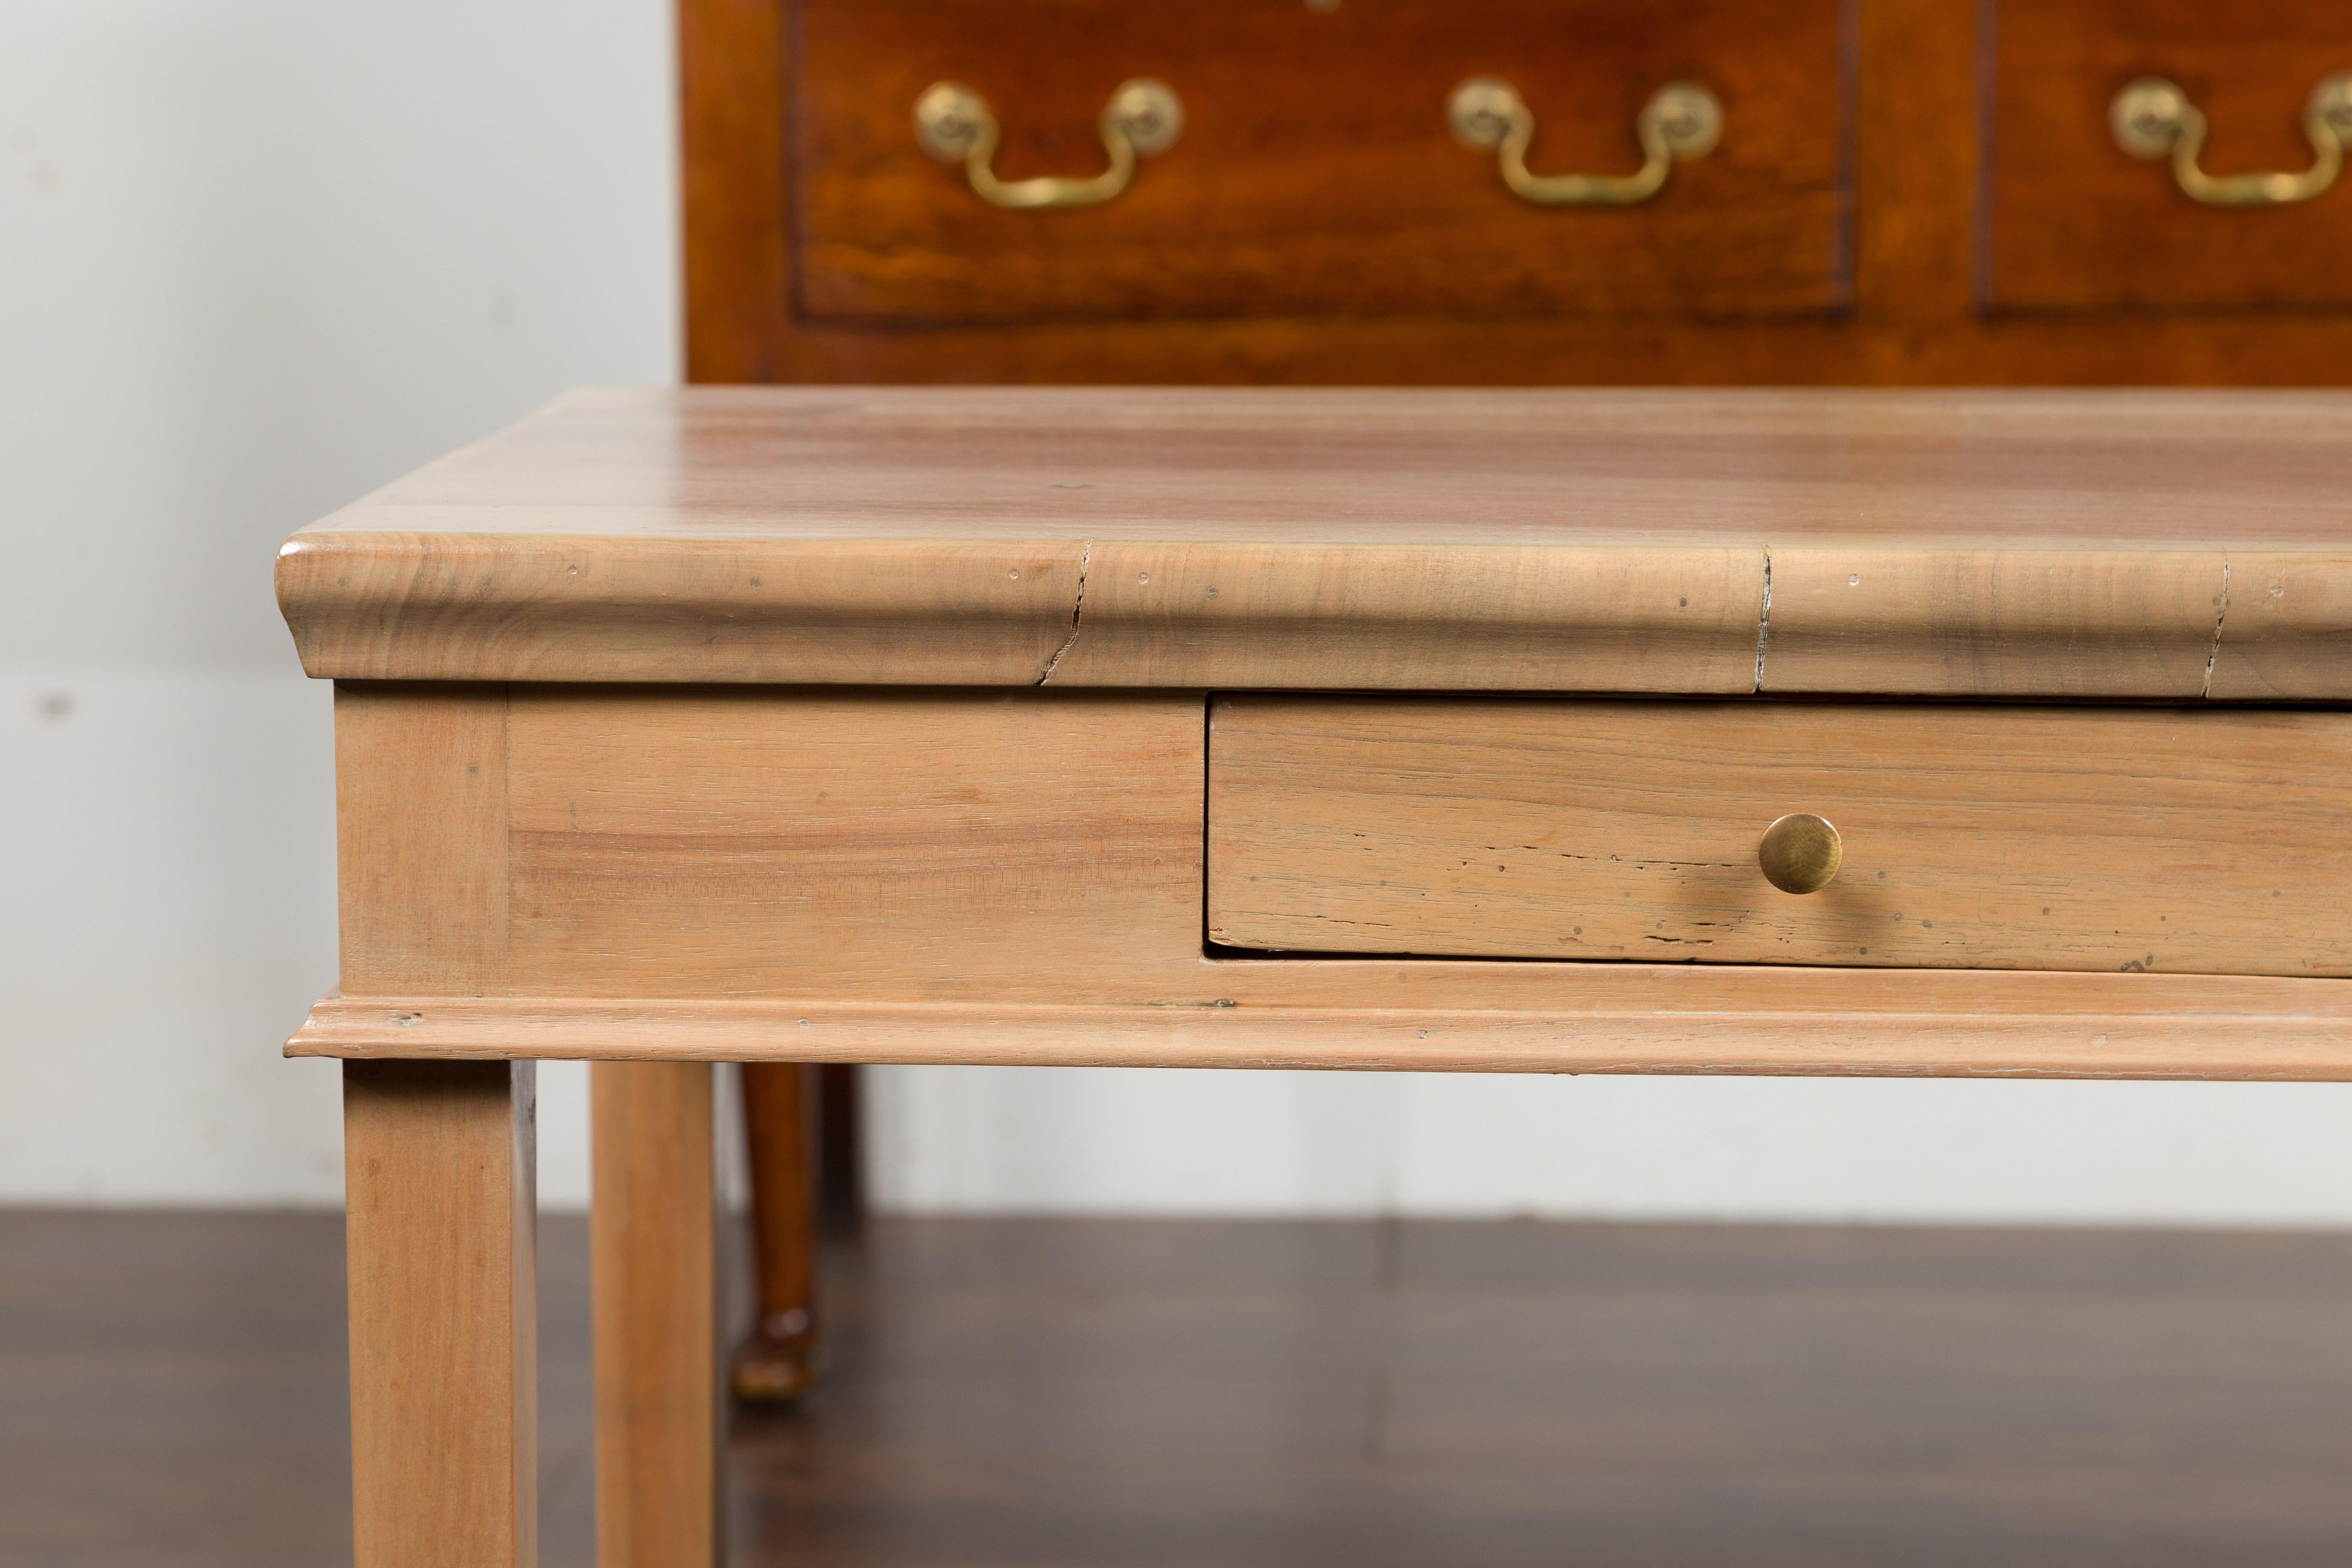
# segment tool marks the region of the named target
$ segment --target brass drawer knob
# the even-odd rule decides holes
[[[1449,99],[1447,118],[1457,141],[1476,151],[1497,151],[1502,178],[1512,192],[1531,204],[1556,205],[1628,205],[1649,200],[1664,189],[1675,160],[1702,157],[1716,146],[1724,122],[1718,100],[1704,88],[1682,82],[1659,88],[1637,114],[1634,132],[1645,155],[1642,167],[1631,175],[1534,174],[1527,167],[1526,153],[1535,133],[1535,116],[1515,89],[1496,78],[1474,78],[1459,84]]]
[[[2116,141],[2124,151],[2145,160],[2169,156],[2176,182],[2182,192],[2201,204],[2223,206],[2287,205],[2315,198],[2337,182],[2347,144],[2352,144],[2352,71],[2329,76],[2315,86],[2303,108],[2302,126],[2315,153],[2313,165],[2303,173],[2252,173],[2218,176],[2207,174],[2199,163],[2208,131],[2207,120],[2177,84],[2163,79],[2145,78],[2127,84],[2111,102],[2110,123]]]
[[[1824,818],[1811,814],[1792,814],[1779,818],[1767,828],[1759,846],[1759,863],[1767,879],[1779,889],[1790,894],[1810,894],[1828,886],[1842,866],[1843,844],[1837,829]]]
[[[925,151],[943,163],[962,163],[971,189],[991,205],[1012,209],[1064,208],[1094,205],[1111,199],[1129,188],[1139,157],[1163,153],[1178,140],[1183,122],[1182,105],[1171,88],[1150,79],[1134,79],[1119,85],[1106,105],[1097,123],[1110,165],[1100,174],[1083,178],[1046,176],[1007,182],[994,174],[992,160],[1001,137],[1000,126],[985,100],[971,88],[956,82],[937,82],[921,93],[913,110],[917,138]]]

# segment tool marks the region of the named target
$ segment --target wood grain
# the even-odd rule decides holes
[[[1268,960],[1203,966],[1212,986],[1234,994],[1287,994],[1288,1005],[1224,998],[1189,1006],[851,1003],[830,998],[754,1000],[521,998],[443,1001],[326,998],[289,1046],[290,1055],[366,1057],[396,1047],[466,1058],[529,1054],[567,1059],[643,1059],[1522,1072],[2344,1081],[2352,1079],[2352,997],[2338,981],[2240,977],[1589,964],[1423,963]],[[404,1010],[419,1020],[395,1036],[391,1018]]]
[[[820,1416],[740,1419],[729,1443],[739,1568],[875,1568],[876,1563],[1122,1564],[1124,1568],[1428,1568],[1433,1555],[1486,1568],[1559,1568],[1563,1539],[1586,1568],[1872,1568],[1888,1563],[2315,1566],[2352,1559],[2352,1347],[2343,1333],[2352,1236],[2322,1230],[1658,1224],[1541,1221],[1174,1219],[877,1216],[827,1263],[844,1321]],[[97,1555],[192,1568],[349,1562],[340,1213],[0,1207],[0,1562],[64,1566]],[[587,1221],[556,1215],[542,1223],[542,1452],[559,1455],[543,1507],[542,1553],[551,1563],[589,1562]],[[2271,1094],[2284,1136],[2320,1138],[2292,1090]],[[1757,1531],[1757,1496],[1777,1498],[1769,1541]]]
[[[2213,651],[2223,547],[2329,562],[2348,552],[2352,400],[2337,395],[1194,392],[698,389],[576,395],[505,436],[439,463],[290,541],[278,566],[281,602],[313,674],[485,679],[1321,687],[1733,692],[1765,637],[1765,689],[1895,694],[2196,698]],[[1760,626],[1765,555],[1780,568],[1780,625]]]
[[[297,613],[298,647],[311,673],[414,671],[420,680],[480,680],[494,664],[520,680],[730,679],[761,682],[1034,684],[1069,636],[1084,548],[1078,542],[658,539],[348,533],[325,545],[296,543],[280,559],[279,584],[289,604],[332,604],[319,616]]]
[[[2352,68],[2352,14],[2336,0],[2271,0],[2253,14],[2191,0],[2040,0],[2000,7],[1989,68],[1991,108],[1987,300],[1995,309],[2033,311],[2352,307],[2352,274],[2326,259],[2352,249],[2352,191],[2338,189],[2294,206],[2231,210],[2200,206],[2176,188],[2168,160],[2141,161],[2117,147],[2107,121],[2111,100],[2129,80],[2152,75],[2178,81],[2210,121],[2203,166],[2212,174],[2309,168],[2315,151],[2299,124],[2305,102],[2322,78]]]
[[[533,1064],[409,1060],[352,1061],[343,1068],[355,1560],[361,1568],[530,1568],[537,1561],[534,1070]]]
[[[2231,555],[2227,606],[2215,651],[2209,694],[2217,700],[2326,700],[2340,693],[2352,650],[2352,554],[2242,552]]]
[[[788,0],[681,0],[689,378],[701,381],[1521,384],[2344,384],[2352,358],[2352,311],[2285,308],[1986,314],[1977,285],[1980,163],[1992,125],[1979,73],[1996,9],[1970,0],[1866,0],[1854,7],[1853,284],[1846,313],[1807,320],[1681,321],[1651,314],[1446,317],[1409,310],[1391,313],[1052,321],[946,327],[812,318],[795,306],[789,279],[791,195],[798,183],[783,146],[798,102],[787,89],[799,46],[785,20]],[[2250,44],[2273,36],[2266,20],[2216,10],[2205,30],[2233,28]],[[2292,131],[2266,88],[2252,112],[2274,136]],[[1300,91],[1311,93],[1323,53],[1294,56]],[[2003,137],[2006,168],[2023,177],[2023,156]],[[2077,85],[2062,81],[2060,110],[2076,110]],[[1318,21],[1346,25],[1360,8],[1344,5]],[[2324,0],[2289,8],[2325,18]]]
[[[713,1568],[724,1559],[719,1460],[722,1413],[719,1394],[711,1071],[693,1062],[604,1061],[592,1072],[592,1279],[596,1403],[596,1534],[598,1568]]]
[[[2352,354],[2352,314],[2339,310],[1988,312],[1972,303],[1930,314],[1905,299],[1908,285],[1870,267],[1865,247],[1852,314],[1807,320],[1677,323],[1649,317],[1434,318],[1420,316],[1075,321],[928,330],[790,319],[789,327],[744,349],[714,344],[698,351],[697,381],[729,382],[746,353],[756,353],[768,380],[844,384],[1160,384],[1316,387],[1330,385],[1708,387],[1716,386],[2332,387],[2346,385]],[[1965,247],[1947,264],[1969,265]]]
[[[1120,543],[1093,545],[1078,634],[1051,669],[1050,682],[1062,686],[1444,688],[1743,693],[1751,689],[1765,552],[1759,549],[1560,549],[1534,546]]]
[[[679,77],[678,110],[682,281],[686,332],[685,359],[689,374],[702,380],[721,344],[734,374],[719,379],[769,381],[785,378],[784,340],[790,330],[784,93],[786,0],[681,0],[676,8]]]
[[[2352,975],[2352,852],[2339,829],[2352,816],[2352,716],[2314,712],[1381,700],[1230,697],[1212,707],[1207,903],[1210,939],[1241,948],[1438,955],[2270,974]],[[1792,811],[1825,816],[1844,838],[1843,866],[1829,887],[1805,897],[1778,892],[1757,867],[1757,844],[1768,824]]]
[[[1412,314],[1789,316],[1834,311],[1848,302],[1851,245],[1850,12],[1837,0],[1793,0],[1765,11],[1732,0],[1492,0],[1471,15],[1441,0],[1398,0],[1328,11],[1246,0],[1118,11],[1064,0],[806,0],[798,12],[794,58],[796,305],[809,320],[938,323],[1106,317]],[[1003,130],[1000,174],[1093,174],[1103,163],[1095,123],[1116,84],[1137,75],[1164,79],[1184,101],[1183,133],[1113,201],[1080,211],[1009,212],[988,205],[916,142],[909,110],[927,85],[945,78],[971,85],[990,102]],[[1545,209],[1509,194],[1489,153],[1465,150],[1449,132],[1445,101],[1458,82],[1485,74],[1508,78],[1537,114],[1536,168],[1625,172],[1640,163],[1633,121],[1651,92],[1676,79],[1704,83],[1725,107],[1725,133],[1713,153],[1676,166],[1664,191],[1632,209]]]
[[[814,1382],[820,1333],[817,1258],[820,1226],[819,1147],[831,1154],[835,1128],[820,1129],[821,1068],[800,1063],[743,1063],[740,1073],[750,1178],[755,1301],[752,1328],[734,1350],[729,1367],[729,1389],[739,1399],[756,1402],[793,1399],[806,1393]],[[856,1068],[844,1066],[830,1070],[854,1075]]]
[[[1054,1000],[1079,975],[1114,975],[1199,952],[1203,708],[1198,694],[580,690],[519,690],[512,738],[515,964],[532,989],[573,994],[738,994],[800,993],[814,985],[912,998],[990,993]]]
[[[585,388],[479,443],[451,453],[293,536],[279,571],[290,607],[335,597],[334,554],[382,551],[381,535],[456,536],[476,552],[610,538],[642,548],[708,541],[977,544],[1018,542],[1783,546],[1823,542],[2018,549],[2319,548],[2345,542],[2341,493],[2352,477],[2352,394],[2154,391],[1697,390],[866,386]],[[622,588],[617,581],[564,584],[545,574],[478,585],[509,601]],[[438,565],[439,539],[418,538],[407,560],[423,574],[472,575],[474,562]]]
[[[764,1422],[742,1433],[745,1568],[844,1568],[879,1562],[1346,1568],[1884,1568],[1884,1564],[2317,1568],[2352,1557],[2352,1432],[2339,1417],[2352,1396],[2341,1304],[2352,1296],[2352,1238],[2322,1230],[1645,1224],[1634,1222],[1207,1221],[1118,1218],[885,1218],[839,1271],[845,1304],[866,1329],[843,1355],[820,1433]],[[1957,1152],[1895,1148],[1893,1125],[1862,1125],[1824,1157],[1933,1170]],[[1997,1104],[2131,1101],[2056,1094],[1974,1097],[1989,1110],[1949,1135],[1990,1140]],[[1762,1152],[1739,1136],[1704,1155],[1743,1170]],[[1664,1151],[1633,1147],[1620,1157],[1638,1170]],[[1858,1092],[1856,1111],[1899,1101]]]
[[[502,686],[435,687],[396,684],[341,684],[335,693],[338,858],[341,987],[351,994],[431,993],[496,994],[508,987],[506,691]]]
[[[2186,702],[2201,700],[2223,616],[2225,556],[2221,551],[2021,551],[1928,549],[1861,545],[1775,550],[1771,554],[1770,604],[1757,667],[1757,689],[1771,692],[2053,698],[2161,697]]]
[[[2336,1048],[2338,983],[2198,976],[1516,961],[1227,959],[1203,953],[1204,751],[1202,699],[1188,694],[524,689],[512,700],[513,985],[531,1000],[498,1014],[451,1015],[449,1000],[400,994],[330,999],[289,1045],[295,1054],[680,1055],[709,1059],[1087,1061],[1508,1067],[1597,1071],[1618,1060],[1656,1070],[2029,1071],[2046,1049],[2051,1071],[2327,1076]],[[2074,724],[2327,726],[2332,715],[2008,710],[1997,715],[2063,734]],[[2206,765],[2191,746],[2153,745],[2143,762],[2179,770]],[[1730,709],[1759,724],[1803,704]],[[2305,834],[2323,856],[2335,830],[2326,820]],[[2087,919],[2069,919],[2064,936],[2096,938]],[[2344,924],[2325,911],[2298,940]],[[2084,916],[2083,892],[2049,904]]]

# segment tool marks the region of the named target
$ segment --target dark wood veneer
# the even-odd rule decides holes
[[[810,320],[1017,321],[1078,317],[1631,314],[1724,318],[1819,315],[1847,299],[1849,115],[1842,0],[1383,0],[1318,13],[1296,0],[1202,0],[1178,6],[1109,5],[1077,0],[802,0],[793,69],[798,301]],[[975,198],[961,169],[928,157],[910,132],[909,107],[930,81],[960,79],[987,98],[1004,128],[996,170],[1006,177],[1092,174],[1104,163],[1094,124],[1114,85],[1134,75],[1164,79],[1186,106],[1182,137],[1107,205],[1061,212],[1002,211]],[[1711,153],[1679,164],[1656,199],[1627,208],[1530,206],[1503,186],[1493,154],[1465,150],[1448,132],[1445,102],[1457,82],[1485,74],[1508,79],[1536,112],[1535,168],[1625,173],[1641,163],[1633,125],[1651,92],[1677,79],[1706,85],[1724,105],[1727,131]]]
[[[2306,263],[2302,246],[2247,261],[2242,300],[2199,294],[2197,245],[2166,237],[2211,224],[2216,258],[2264,245],[2235,237],[2351,222],[2352,189],[2330,193],[2300,214],[2205,215],[2166,188],[2163,171],[2101,146],[2096,174],[2050,159],[2013,162],[2015,108],[1986,69],[2016,68],[2020,91],[2063,91],[2084,159],[2116,82],[2084,79],[2088,108],[2059,63],[2020,59],[2021,3],[1994,15],[1980,0],[1853,0],[1852,268],[1845,309],[1788,319],[1694,319],[1649,309],[1595,314],[1557,293],[1538,314],[1496,314],[1510,296],[1412,306],[1392,294],[1380,313],[1310,313],[1288,300],[1223,316],[1198,286],[1188,303],[1163,293],[1144,315],[1053,314],[1032,303],[1023,321],[827,319],[793,303],[792,128],[813,111],[787,90],[816,28],[804,8],[835,0],[680,0],[689,377],[700,381],[999,381],[1253,383],[2341,384],[2352,375],[2352,312],[2334,309],[2328,251],[2311,251],[2300,296],[2281,280]],[[2320,57],[2305,45],[2335,22],[2336,0],[2281,0],[2281,5],[2214,10],[2183,37],[2211,37],[2231,27],[2277,44],[2281,79],[2150,55],[2146,68],[2177,71],[2192,92],[2212,92],[2217,165],[2251,166],[2292,155],[2292,113]],[[2034,232],[2012,207],[2026,179],[2071,213],[2099,191],[2158,215],[2159,228],[2100,244],[2150,247],[2138,284],[2125,271],[2083,283],[2089,309],[2033,294],[2021,252]],[[1527,89],[1549,135],[1541,166],[1563,167],[1621,117],[1616,102],[1577,127],[1555,88]],[[1311,16],[1297,0],[1262,0],[1268,15],[1348,26],[1374,8],[1352,0],[1331,16]],[[989,80],[1007,121],[1042,135],[1046,110]],[[960,195],[953,172],[916,156],[925,199]],[[2034,26],[2056,26],[2086,5],[2124,11],[2124,0],[2066,0]],[[1108,88],[1092,79],[1052,114],[1067,121]],[[2190,0],[2131,0],[2152,16],[2189,16]],[[1165,158],[1145,167],[1138,190],[1180,184]],[[1454,6],[1465,38],[1480,22],[1480,7]],[[875,126],[908,107],[876,99]],[[1979,221],[1989,183],[1992,228]],[[2002,164],[1985,180],[1985,149]],[[1568,71],[1565,53],[1542,68]]]
[[[2323,77],[2352,68],[2352,6],[2342,0],[2266,0],[2258,7],[2218,5],[2208,0],[2036,0],[2000,7],[1990,55],[1991,150],[1985,218],[1990,233],[1986,303],[1995,309],[2056,310],[2342,308],[2352,304],[2352,180],[2305,204],[2255,210],[2201,206],[2177,190],[2168,163],[2133,158],[2115,143],[2107,110],[2117,89],[2138,77],[2164,77],[2178,82],[2211,124],[2203,166],[2211,174],[2307,168],[2315,153],[2299,122],[2307,96]],[[2265,330],[2258,323],[2221,321],[2215,332]]]

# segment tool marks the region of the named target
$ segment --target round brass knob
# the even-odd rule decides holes
[[[1759,864],[1767,879],[1780,890],[1792,894],[1809,894],[1823,889],[1836,877],[1842,864],[1843,847],[1839,831],[1824,818],[1811,814],[1794,814],[1780,817],[1766,829],[1759,847]]]

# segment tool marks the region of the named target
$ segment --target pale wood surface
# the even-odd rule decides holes
[[[713,1568],[721,1559],[718,1317],[711,1069],[699,1062],[600,1062],[592,1072],[592,1279],[596,1420],[596,1528],[598,1568]]]
[[[349,1063],[343,1068],[355,1560],[360,1568],[530,1568],[537,1561],[534,1066],[530,1063],[381,1060]]]
[[[813,982],[844,994],[918,999],[989,995],[1038,1002],[1116,994],[1197,960],[1200,948],[1203,705],[1198,694],[583,690],[518,689],[511,707],[513,962],[517,989],[545,994],[711,995],[803,993]]]
[[[336,689],[335,718],[341,988],[350,993],[421,991],[496,994],[508,989],[507,695],[504,688],[344,684]]]
[[[2345,976],[2352,964],[2352,714],[2290,710],[1373,699],[1236,696],[1211,705],[1207,918],[1211,940],[1235,947],[1336,952]],[[1795,811],[1826,816],[1843,837],[1843,866],[1830,886],[1806,896],[1779,892],[1759,869],[1756,848],[1767,825]]]
[[[2226,552],[2221,550],[2106,552],[1915,548],[1884,544],[1776,549],[1770,552],[1770,594],[1756,668],[1756,689],[1769,693],[1863,693],[2065,698],[2152,697],[2193,701],[2205,696],[2209,667],[2225,636]],[[2239,655],[2263,669],[2308,651],[2314,639],[2288,635],[2273,657]]]
[[[290,540],[278,563],[279,597],[311,673],[362,678],[1307,686],[1333,684],[1727,692],[1755,688],[1891,693],[2199,698],[2218,637],[2250,682],[2319,679],[2344,629],[2326,586],[2352,546],[2352,395],[2334,394],[698,388],[576,394],[510,431],[429,467]],[[2228,551],[2284,554],[2315,584],[2298,596],[2310,611],[2236,648],[2221,608]],[[1781,675],[1762,597],[1769,557],[1787,561]],[[1869,591],[1842,598],[1828,588],[1858,575]]]
[[[2346,668],[2352,664],[2352,553],[2251,552],[2234,556],[2227,585],[2229,615],[2215,653],[2209,690],[2215,700],[2245,700],[2341,699],[2346,693]]]
[[[1185,1006],[847,1003],[817,995],[805,1000],[327,998],[289,1046],[292,1055],[362,1056],[395,1047],[470,1058],[514,1056],[652,1061],[793,1060],[1056,1066],[1292,1068],[1435,1071],[2323,1080],[2352,1080],[2352,999],[2341,983],[2320,980],[1944,971],[1268,960],[1202,965],[1210,986],[1243,997],[1271,990],[1286,1002],[1223,999]]]
[[[295,536],[300,553],[345,533],[845,540],[1403,542],[1734,544],[1851,541],[2132,550],[2203,545],[2226,528],[2242,542],[2300,547],[2343,542],[2352,393],[2208,392],[753,387],[577,391],[503,433],[437,461]]]
[[[320,548],[306,541],[279,556],[278,589],[310,674],[436,680],[696,680],[1021,686],[1034,684],[1071,634],[1084,548],[1080,542],[722,538],[512,538],[439,532],[425,536],[348,532]]]
[[[1766,552],[1759,548],[1689,546],[1667,550],[1517,545],[1102,542],[1091,544],[1079,629],[1050,672],[1061,686],[1461,688],[1743,693],[1753,689]]]
[[[1224,959],[1203,955],[1205,715],[1198,694],[755,691],[646,692],[518,688],[511,701],[513,1001],[407,993],[330,999],[289,1046],[298,1055],[431,1054],[781,1059],[1301,1064],[1587,1070],[2022,1072],[2330,1077],[2342,1071],[2348,989],[2333,981],[2204,976],[1512,961]]]

